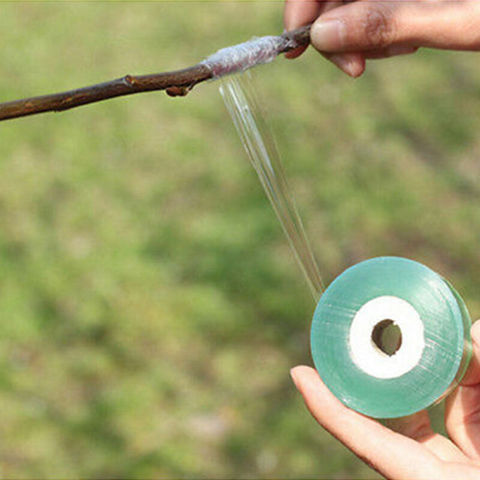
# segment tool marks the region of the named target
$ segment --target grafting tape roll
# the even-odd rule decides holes
[[[449,283],[429,268],[412,260],[395,257],[379,257],[362,262],[348,269],[333,281],[319,301],[314,316],[311,333],[311,347],[315,366],[326,385],[343,403],[357,411],[374,418],[391,418],[405,416],[426,408],[445,396],[458,384],[466,370],[471,356],[470,335],[470,318],[464,302]]]

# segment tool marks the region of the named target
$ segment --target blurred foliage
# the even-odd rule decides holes
[[[288,369],[299,362],[310,363],[308,337],[313,303],[270,207],[246,158],[214,83],[199,86],[185,99],[170,99],[162,93],[143,94],[69,111],[1,123],[0,151],[0,477],[46,477],[272,477],[371,478],[372,472],[315,424],[289,380]],[[377,255],[403,255],[425,263],[454,282],[476,316],[480,310],[476,281],[480,267],[477,249],[480,232],[479,195],[480,66],[474,54],[422,51],[413,56],[371,63],[362,79],[350,80],[312,51],[293,63],[282,59],[257,69],[256,78],[326,282],[357,261]],[[3,3],[0,21],[0,98],[6,100],[72,88],[133,73],[149,73],[188,66],[221,47],[258,35],[281,32],[281,2],[47,3]]]

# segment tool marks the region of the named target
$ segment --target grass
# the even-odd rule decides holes
[[[313,304],[279,226],[245,156],[214,83],[200,86],[185,99],[170,99],[161,93],[152,93],[1,124],[0,169],[0,475],[4,477],[273,477],[372,478],[372,472],[316,425],[305,410],[289,379],[288,368],[300,362],[310,363],[308,337]],[[422,51],[413,56],[370,64],[363,79],[348,80],[312,51],[293,63],[281,59],[257,70],[257,80],[326,283],[350,265],[368,257],[393,254],[420,260],[449,279],[460,291],[475,318],[480,312],[476,283],[480,269],[478,208],[480,73],[474,54]],[[259,35],[282,31],[280,2],[49,3],[5,3],[0,20],[1,100],[67,89],[132,73],[149,73],[190,65],[221,47]]]

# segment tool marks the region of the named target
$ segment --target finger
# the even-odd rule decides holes
[[[365,59],[362,53],[342,53],[340,54],[323,54],[323,56],[335,64],[338,68],[351,77],[356,78],[362,75],[365,69]]]
[[[324,54],[322,55],[334,64],[342,71],[351,77],[356,78],[362,75],[365,69],[365,57],[360,53],[351,53],[329,54]],[[324,7],[322,13],[330,11],[342,5],[342,2],[327,2]]]
[[[284,11],[284,25],[286,30],[292,30],[308,24],[314,21],[320,14],[323,11],[325,2],[321,2],[320,0],[286,0]],[[294,59],[301,55],[309,46],[301,46],[285,54],[286,59]]]
[[[289,59],[293,59],[298,57],[308,48],[308,44],[307,46],[301,46],[297,48],[286,53],[285,54],[285,58]]]
[[[480,49],[480,32],[478,25],[480,18],[480,1],[428,2],[383,1],[379,0],[374,2],[362,1],[351,3],[321,15],[313,25],[311,32],[311,43],[320,51],[336,53],[340,52],[373,50],[385,48],[392,45],[424,46],[450,49],[473,50]]]
[[[314,369],[303,366],[294,368],[291,372],[293,380],[304,399],[308,409],[318,422],[358,456],[386,477],[391,479],[410,478],[441,478],[440,471],[440,461],[426,448],[412,439],[394,432],[372,419],[366,417],[346,407],[327,389]]]
[[[476,386],[480,384],[480,322],[478,319],[472,326],[470,331],[472,340],[472,357],[466,373],[461,381],[461,385],[466,386]]]
[[[325,3],[320,0],[286,0],[284,10],[284,25],[286,30],[291,30],[308,24],[314,21],[320,14]]]
[[[460,462],[467,463],[469,459],[458,447],[445,437],[433,431],[431,425],[430,418],[426,409],[406,417],[391,419],[384,421],[385,425],[392,430],[415,440],[423,445],[441,460],[449,462]]]
[[[450,437],[464,453],[471,458],[480,461],[480,322],[476,321],[471,330],[473,351],[472,358],[468,371],[460,387],[455,390],[447,399],[446,403],[445,420],[446,429]]]

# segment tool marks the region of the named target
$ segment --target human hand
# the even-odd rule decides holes
[[[307,407],[318,423],[350,449],[361,459],[388,479],[397,480],[418,480],[423,479],[434,480],[480,480],[480,321],[476,321],[471,330],[473,347],[473,356],[468,370],[460,385],[446,400],[445,415],[445,426],[450,439],[432,431],[428,414],[425,410],[408,417],[391,421],[392,430],[376,421],[346,407],[329,391],[313,368],[302,366],[295,367],[291,371],[293,381],[303,397]]]
[[[327,0],[286,0],[284,14],[285,29],[290,30],[314,22],[311,31],[311,42],[314,47],[350,76],[357,77],[363,73],[366,59],[376,59],[415,52],[420,47],[426,47],[456,50],[480,50],[480,2],[476,0],[459,0],[455,1],[433,0],[404,1],[400,0],[356,1],[347,3]],[[305,46],[285,54],[289,58],[294,58],[304,52]]]

